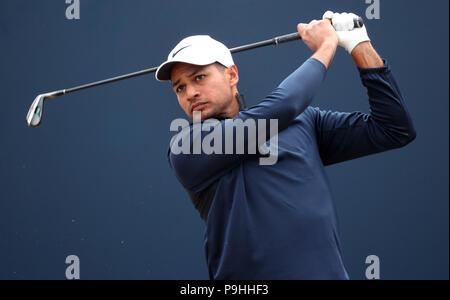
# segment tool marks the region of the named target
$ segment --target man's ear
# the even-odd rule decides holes
[[[238,69],[236,65],[234,65],[226,69],[226,73],[227,77],[229,80],[231,86],[237,86],[238,82],[239,82],[239,78]]]

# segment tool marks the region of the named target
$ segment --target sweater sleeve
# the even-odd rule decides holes
[[[318,90],[326,75],[326,68],[320,61],[310,58],[290,75],[270,94],[257,105],[245,111],[241,111],[236,118],[212,122],[208,120],[202,123],[194,123],[183,130],[172,139],[171,145],[168,155],[168,160],[178,179],[184,187],[198,193],[206,188],[227,172],[234,168],[244,160],[256,155],[249,151],[251,145],[261,141],[260,136],[256,142],[256,138],[247,131],[243,136],[243,142],[240,135],[235,134],[237,130],[232,131],[225,129],[229,123],[246,124],[253,123],[256,127],[256,132],[266,132],[262,142],[267,142],[271,139],[270,120],[278,120],[278,133],[288,127],[291,122],[309,106]],[[195,146],[203,144],[206,137],[211,142],[209,135],[215,135],[214,146],[218,143],[222,150],[221,154],[213,153],[207,154],[203,151],[195,153]],[[174,145],[178,146],[184,141],[190,143],[189,153],[174,154]],[[243,144],[245,149],[242,154],[235,148],[238,143]],[[231,155],[225,148],[232,141],[234,148]],[[261,130],[260,126],[267,126],[265,130]],[[201,130],[195,126],[202,126]]]
[[[359,69],[361,79],[368,92],[370,109],[369,115],[359,112],[346,113],[325,111],[315,108],[315,126],[320,154],[324,165],[329,165],[405,146],[413,141],[417,136],[411,118],[404,100],[388,64],[386,62],[384,67],[369,69]]]

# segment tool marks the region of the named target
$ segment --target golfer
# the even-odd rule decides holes
[[[269,120],[277,120],[277,135],[268,132],[262,142],[269,148],[277,147],[277,160],[275,164],[261,165],[259,159],[268,153],[250,153],[247,145],[244,153],[208,154],[179,153],[169,150],[168,157],[170,165],[206,224],[204,246],[210,278],[218,280],[229,279],[258,280],[283,279],[349,279],[342,257],[336,209],[324,167],[330,165],[389,150],[404,147],[415,139],[416,133],[402,95],[386,60],[381,59],[372,46],[365,27],[353,29],[354,14],[326,12],[321,21],[315,20],[308,24],[297,24],[303,42],[315,53],[256,106],[246,109],[238,89],[238,70],[227,47],[207,36],[195,36],[184,39],[171,51],[166,62],[159,67],[156,76],[159,81],[169,81],[181,107],[190,118],[201,114],[201,122],[193,122],[172,138],[171,149],[187,141],[191,151],[196,141],[204,139],[217,128],[223,128],[231,120],[255,120],[256,126],[269,126]],[[362,83],[367,89],[371,114],[324,111],[310,105],[325,77],[339,44],[350,53],[359,71]],[[255,142],[251,134],[244,135],[244,144]],[[332,101],[344,101],[346,95],[337,95]],[[218,146],[224,145],[229,135],[224,134]],[[197,131],[196,127],[206,123],[207,127]]]

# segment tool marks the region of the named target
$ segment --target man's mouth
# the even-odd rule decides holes
[[[202,111],[200,110],[204,109],[207,104],[207,102],[199,102],[192,105],[191,110],[191,112],[198,111]]]

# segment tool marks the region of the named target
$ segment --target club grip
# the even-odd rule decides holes
[[[301,38],[298,32],[297,33],[293,33],[277,37],[273,39],[275,45],[276,44],[280,44],[297,40],[301,39]]]
[[[358,18],[354,18],[354,28],[362,28],[364,26],[364,22],[362,18],[360,17],[356,17]]]
[[[298,32],[297,33],[293,33],[277,37],[272,40],[272,43],[276,45],[301,39],[301,37]],[[362,18],[360,17],[356,17],[358,18],[354,18],[354,28],[361,28],[364,26],[364,22]]]

